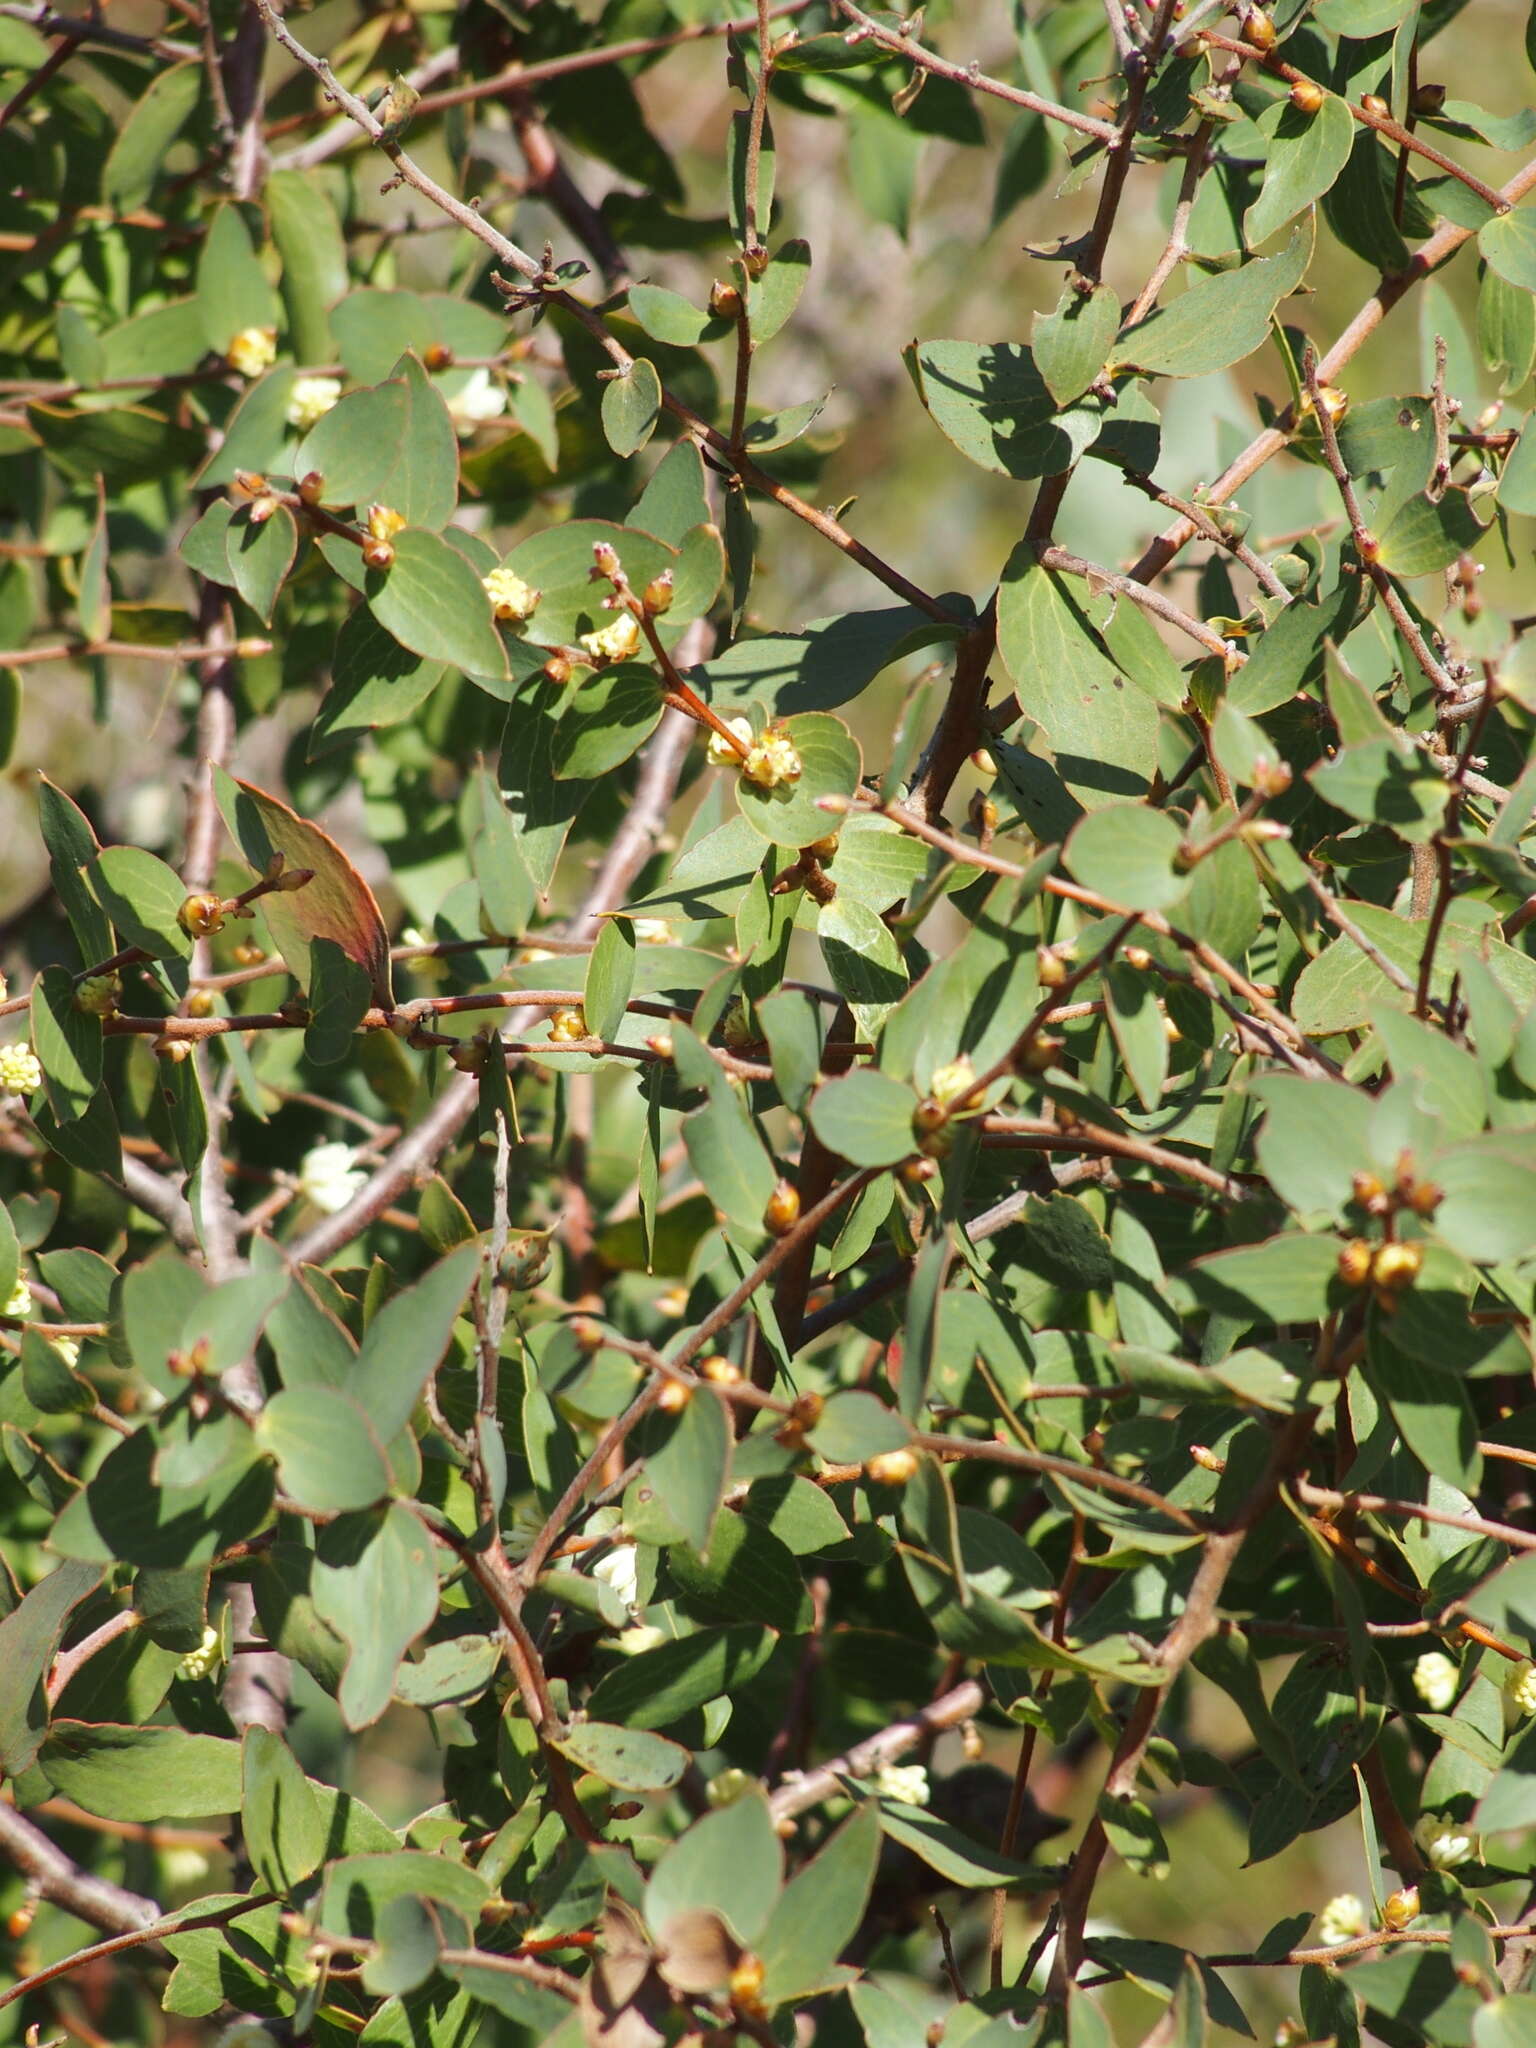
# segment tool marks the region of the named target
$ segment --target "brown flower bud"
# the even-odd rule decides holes
[[[561,651],[557,650],[549,656],[543,667],[543,674],[550,682],[562,685],[570,682],[573,674],[573,665],[568,656]]]
[[[267,490],[267,479],[261,473],[242,470],[237,470],[233,475],[231,486],[231,494],[239,501],[248,501],[259,496]]]
[[[1038,1074],[1046,1071],[1055,1064],[1064,1048],[1065,1041],[1059,1036],[1040,1031],[1027,1039],[1015,1054],[1013,1064],[1016,1071],[1025,1074]]]
[[[1380,95],[1372,93],[1363,95],[1360,104],[1363,112],[1377,119],[1391,119],[1389,103]]]
[[[1444,1197],[1444,1190],[1438,1185],[1428,1180],[1414,1180],[1403,1194],[1406,1206],[1419,1216],[1425,1218],[1432,1216]]]
[[[186,1013],[189,1017],[202,1018],[210,1016],[214,1008],[214,997],[210,990],[204,988],[191,991],[186,1000]]]
[[[878,1484],[904,1486],[916,1475],[919,1460],[910,1449],[903,1448],[877,1454],[866,1461],[864,1469],[867,1477]]]
[[[362,558],[365,565],[372,570],[386,571],[393,565],[395,558],[395,550],[393,544],[386,539],[370,539],[364,542],[362,549]]]
[[[218,896],[209,894],[191,894],[185,898],[177,913],[178,924],[189,937],[196,939],[211,936],[221,930],[226,920],[222,901]]]
[[[1403,1291],[1413,1286],[1422,1268],[1423,1260],[1422,1246],[1416,1242],[1392,1242],[1378,1246],[1373,1259],[1370,1277],[1376,1288],[1390,1294]]]
[[[728,1386],[739,1384],[743,1376],[741,1370],[733,1361],[721,1354],[715,1354],[703,1360],[697,1369],[700,1378],[717,1385]]]
[[[740,2009],[752,2012],[761,2011],[760,1993],[766,1976],[765,1966],[759,1957],[749,1951],[744,1953],[730,1975],[729,1989],[732,2002]]]
[[[1337,1259],[1337,1275],[1347,1287],[1358,1288],[1365,1286],[1371,1276],[1375,1248],[1365,1239],[1354,1239],[1341,1247]]]
[[[1313,117],[1321,110],[1326,96],[1324,89],[1308,78],[1299,78],[1291,84],[1289,96],[1292,107],[1305,116]]]
[[[773,1237],[783,1237],[794,1228],[799,1219],[801,1206],[799,1193],[796,1186],[781,1177],[776,1183],[765,1207],[762,1220],[764,1229]]]
[[[931,1159],[920,1156],[905,1161],[896,1169],[898,1179],[906,1186],[914,1188],[934,1179],[938,1171],[936,1163]]]
[[[610,579],[621,573],[620,559],[615,548],[608,541],[598,541],[593,546],[594,568],[597,574]]]
[[[685,1382],[676,1380],[668,1380],[662,1386],[657,1398],[657,1408],[664,1414],[679,1415],[692,1399],[693,1388]]]
[[[943,1127],[948,1122],[948,1113],[941,1103],[930,1096],[920,1101],[914,1110],[912,1120],[914,1131],[920,1135],[925,1135]]]
[[[712,287],[708,303],[711,314],[718,318],[735,319],[740,316],[743,304],[740,292],[736,286],[727,282],[716,281]]]
[[[1387,1214],[1391,1201],[1382,1180],[1374,1172],[1358,1171],[1352,1177],[1352,1200],[1375,1216]]]
[[[674,576],[672,570],[665,569],[647,583],[642,594],[642,602],[647,616],[656,617],[665,614],[672,606],[674,590]]]
[[[1409,1926],[1420,1912],[1420,1894],[1417,1886],[1410,1885],[1393,1892],[1385,1901],[1382,1908],[1382,1923],[1390,1931],[1400,1931]]]
[[[1256,7],[1248,11],[1243,24],[1244,39],[1254,48],[1266,52],[1273,48],[1277,39],[1275,25],[1268,15]]]
[[[193,1048],[190,1039],[176,1037],[163,1032],[151,1041],[151,1049],[156,1057],[167,1061],[172,1064],[179,1064],[189,1057]]]
[[[423,352],[423,364],[428,371],[436,372],[451,368],[454,362],[454,353],[448,345],[440,341],[433,341],[427,345]]]
[[[265,948],[249,940],[243,940],[233,948],[234,958],[238,965],[245,967],[260,965],[267,957]]]
[[[1068,962],[1061,949],[1047,946],[1040,949],[1037,955],[1037,977],[1041,986],[1047,988],[1059,988],[1067,981],[1070,970]]]
[[[1412,101],[1413,113],[1422,118],[1432,118],[1441,112],[1446,98],[1446,87],[1443,83],[1426,82],[1419,85],[1415,90]]]
[[[302,504],[308,507],[315,507],[321,505],[323,499],[325,480],[323,474],[317,470],[309,472],[297,482],[297,492]]]
[[[1127,965],[1138,971],[1144,972],[1151,968],[1153,962],[1151,953],[1144,947],[1132,944],[1124,949],[1123,957]]]

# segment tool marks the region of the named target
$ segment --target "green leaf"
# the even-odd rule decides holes
[[[771,2007],[788,1999],[803,1997],[837,1981],[835,1965],[862,1923],[875,1872],[881,1833],[878,1810],[872,1801],[863,1803],[786,1886],[759,1941],[758,1952],[764,1965],[763,2001]]]
[[[410,528],[441,529],[453,514],[458,500],[458,443],[445,402],[414,355],[405,356],[398,375],[378,385],[344,395],[311,429],[294,458],[296,475],[317,471],[325,478],[324,501],[327,505],[364,506],[377,501],[399,513]],[[489,673],[500,672],[498,663],[482,663]]]
[[[386,1007],[392,1003],[388,934],[372,890],[338,845],[315,824],[256,786],[236,780],[219,771],[214,776],[215,791],[226,825],[257,874],[266,874],[275,854],[282,854],[287,871],[309,870],[311,878],[298,889],[267,894],[261,901],[262,916],[290,974],[307,990],[315,940],[332,941],[367,973],[374,1001]]]
[[[666,1790],[678,1783],[691,1761],[690,1752],[679,1744],[652,1733],[588,1719],[570,1728],[552,1745],[579,1768],[620,1789],[641,1794]]]
[[[1158,1107],[1168,1075],[1169,1042],[1165,1015],[1158,1001],[1153,976],[1121,959],[1108,963],[1102,973],[1107,1019],[1142,1107],[1151,1112]],[[1104,818],[1106,810],[1090,815]]]
[[[697,1821],[663,1852],[650,1876],[644,1896],[644,1915],[655,1939],[664,1942],[668,1924],[685,1912],[705,1908],[722,1914],[739,1941],[750,1946],[763,1934],[782,1887],[783,1850],[763,1795],[754,1787],[726,1806]]]
[[[427,1380],[440,1363],[450,1341],[452,1330],[480,1267],[479,1247],[472,1244],[460,1248],[433,1266],[421,1280],[397,1294],[372,1317],[348,1377],[347,1390],[371,1422],[379,1442],[386,1445],[409,1423]]]
[[[1507,458],[1500,476],[1498,495],[1499,504],[1505,511],[1528,516],[1536,516],[1536,436],[1531,427],[1532,415],[1528,414],[1522,426],[1518,442]],[[1532,304],[1527,296],[1525,304]]]
[[[1048,1874],[984,1846],[930,1811],[882,1798],[878,1803],[881,1829],[888,1839],[908,1849],[949,1884],[967,1888],[1006,1887],[1022,1882],[1041,1889],[1053,1882]]]
[[[910,1441],[910,1427],[901,1416],[871,1393],[855,1389],[834,1393],[827,1401],[808,1438],[817,1455],[830,1464],[860,1464],[883,1452],[906,1448]]]
[[[1121,680],[1100,636],[1059,577],[1039,565],[1028,542],[1016,548],[1003,573],[998,606],[998,649],[1032,717],[1042,727],[1065,785],[1088,808],[1145,791],[1156,752],[1158,707],[1142,690]]]
[[[1302,970],[1293,994],[1293,1017],[1308,1035],[1323,1036],[1354,1028],[1366,1021],[1371,1003],[1382,997],[1396,1001],[1394,986],[1376,960],[1345,936],[1333,941]],[[1351,903],[1348,916],[1374,951],[1411,978],[1416,974],[1425,933],[1423,922],[1409,921],[1371,904]],[[1432,994],[1442,995],[1451,971],[1437,962]]]
[[[623,917],[604,919],[589,959],[583,997],[583,1009],[590,1034],[605,1040],[615,1039],[625,1016],[635,977],[636,945],[633,923]]]
[[[399,1502],[382,1510],[346,1516],[327,1525],[319,1534],[313,1580],[314,1612],[350,1646],[337,1701],[348,1728],[371,1726],[389,1705],[398,1666],[408,1647],[430,1627],[438,1612],[438,1582],[432,1542],[420,1520]],[[383,1425],[376,1419],[378,1434],[385,1435]]]
[[[1337,1275],[1338,1241],[1330,1237],[1289,1234],[1200,1259],[1172,1282],[1174,1299],[1247,1322],[1306,1323],[1321,1319],[1336,1291],[1342,1300],[1344,1291]]]
[[[986,346],[966,342],[942,340],[909,345],[903,356],[921,402],[941,431],[965,457],[984,468],[1022,481],[1057,474],[1071,467],[1095,436],[1100,420],[1091,410],[1071,411],[1057,419],[1057,403],[1029,348],[1007,342]]]
[[[756,348],[774,337],[793,315],[809,276],[812,261],[810,247],[803,239],[793,238],[783,243],[759,277],[749,279],[747,287],[747,307],[753,344]]]
[[[1486,223],[1477,235],[1479,251],[1489,268],[1509,284],[1527,293],[1536,292],[1536,211],[1517,208]]]
[[[1501,395],[1509,396],[1524,386],[1536,361],[1536,306],[1529,291],[1512,285],[1486,265],[1479,283],[1477,307],[1477,342],[1483,365],[1497,378]]]
[[[657,676],[651,667],[636,662],[619,664],[582,682],[553,732],[553,766],[558,778],[591,780],[604,776],[633,756],[658,726],[665,706]]]
[[[246,1728],[242,1738],[241,1821],[247,1854],[262,1887],[288,1893],[313,1873],[323,1861],[328,1846],[319,1803],[310,1784],[283,1737],[257,1724]]]
[[[164,165],[165,154],[198,103],[203,89],[203,66],[195,58],[155,71],[144,94],[137,100],[116,137],[102,171],[101,202],[113,213],[125,213],[140,207],[147,200]]]
[[[1167,307],[1154,312],[1122,337],[1116,352],[1120,360],[1152,373],[1188,377],[1212,374],[1244,358],[1264,343],[1277,305],[1299,285],[1311,260],[1315,228],[1310,218],[1294,229],[1285,250],[1274,257],[1253,259],[1238,268],[1198,281]]]
[[[1085,816],[1075,827],[1065,849],[1066,862],[1080,883],[1128,909],[1167,911],[1177,903],[1188,888],[1188,876],[1177,866],[1183,836],[1168,815],[1137,804],[1111,803]]]
[[[375,619],[405,647],[418,655],[494,680],[508,676],[507,654],[492,618],[490,603],[480,578],[463,556],[437,533],[410,526],[394,536],[395,560],[387,570],[368,570],[365,591]]]
[[[715,1517],[707,1557],[675,1545],[668,1553],[669,1572],[687,1601],[722,1616],[760,1622],[785,1634],[806,1634],[813,1618],[810,1599],[791,1552],[766,1526],[729,1511]]]
[[[414,716],[447,673],[444,663],[424,660],[404,648],[378,624],[366,606],[356,606],[341,627],[331,665],[331,685],[312,729],[310,759],[333,747],[345,747],[366,732],[397,724]]]
[[[355,1034],[373,999],[368,972],[331,939],[317,936],[311,943],[308,997],[311,1017],[304,1034],[305,1056],[316,1065],[333,1065],[346,1057],[353,1044]]]
[[[634,455],[648,443],[661,417],[662,399],[660,379],[653,364],[646,358],[636,357],[624,374],[610,379],[603,387],[601,414],[604,433],[615,454],[623,458]]]
[[[72,1612],[95,1591],[102,1579],[101,1566],[65,1561],[46,1573],[0,1621],[0,1766],[10,1778],[20,1778],[32,1765],[48,1724],[48,1706],[43,1684]]]
[[[776,633],[741,639],[698,672],[707,682],[710,699],[718,705],[726,696],[760,698],[777,717],[803,710],[830,710],[858,695],[879,672],[905,654],[957,631],[934,621],[914,608],[902,606],[815,620],[793,635]]]
[[[773,1651],[776,1639],[770,1631],[747,1624],[724,1628],[710,1628],[632,1656],[600,1680],[587,1703],[590,1715],[633,1728],[667,1727],[707,1701],[725,1695],[735,1696],[757,1675]]]
[[[1256,247],[1330,189],[1348,161],[1353,144],[1355,125],[1345,101],[1331,92],[1312,116],[1293,106],[1288,98],[1260,117],[1257,125],[1270,141],[1261,196],[1247,209],[1243,232],[1249,247]]]
[[[38,1761],[56,1791],[103,1820],[150,1822],[238,1812],[241,1805],[241,1751],[238,1743],[173,1727],[134,1727],[55,1720],[39,1750]]]
[[[298,529],[292,514],[285,506],[279,505],[269,518],[257,523],[252,520],[252,507],[241,507],[230,520],[225,537],[229,572],[241,597],[265,624],[270,624],[276,599],[294,562],[298,545]]]
[[[823,1084],[812,1098],[809,1114],[815,1134],[830,1152],[858,1167],[890,1166],[914,1152],[913,1115],[917,1102],[910,1088],[873,1068],[863,1067]]]
[[[700,342],[719,339],[732,331],[733,321],[699,308],[681,295],[663,287],[643,283],[630,286],[628,297],[629,311],[651,339],[675,346],[692,347]],[[604,392],[604,411],[607,407],[608,385]]]
[[[548,647],[574,643],[579,635],[611,622],[612,615],[601,609],[602,587],[593,582],[594,547],[600,544],[613,548],[632,588],[640,591],[664,570],[678,566],[677,550],[646,532],[600,520],[579,519],[550,526],[521,542],[506,558],[505,564],[542,595],[525,631],[528,642]],[[664,620],[668,627],[682,622],[676,602]]]
[[[645,1477],[653,1495],[682,1536],[701,1557],[709,1557],[711,1538],[730,1466],[732,1437],[724,1402],[710,1390],[700,1386],[678,1415],[662,1419],[656,1444],[645,1455]]]
[[[1480,545],[1485,531],[1476,516],[1466,492],[1453,487],[1436,503],[1421,495],[1410,499],[1388,523],[1378,538],[1380,563],[1395,576],[1414,577],[1431,574],[1454,563],[1461,554]]]
[[[282,259],[281,291],[287,315],[289,341],[297,362],[319,364],[334,360],[335,352],[329,309],[347,293],[349,281],[346,247],[340,223],[328,194],[312,174],[299,171],[276,171],[267,177],[261,191],[274,242]]]
[[[75,1002],[74,978],[61,966],[46,965],[31,987],[30,1017],[32,1045],[43,1070],[43,1086],[58,1123],[68,1125],[84,1115],[101,1085],[103,1070],[103,1033],[100,1019],[82,1012]]]
[[[846,803],[856,792],[862,771],[862,757],[858,744],[842,720],[824,713],[810,711],[784,720],[781,729],[798,753],[803,771],[797,780],[766,789],[738,775],[737,788],[742,814],[766,840],[797,849],[826,836],[833,814],[819,808],[819,798],[830,797]]]
[[[1120,303],[1117,293],[1102,284],[1085,293],[1069,282],[1054,312],[1034,315],[1031,343],[1035,366],[1058,407],[1067,407],[1096,381],[1108,360],[1120,325]]]
[[[172,868],[142,848],[115,845],[102,850],[88,870],[88,880],[102,908],[126,944],[139,946],[157,959],[185,961],[190,955],[192,942],[177,920],[187,892]]]
[[[227,352],[235,336],[248,329],[275,327],[279,313],[276,298],[254,249],[241,205],[233,201],[222,204],[216,211],[204,239],[197,266],[197,297],[207,346],[221,355]]]
[[[301,1506],[319,1513],[345,1512],[371,1506],[391,1492],[390,1468],[379,1438],[362,1408],[344,1393],[321,1384],[288,1388],[272,1397],[255,1421],[255,1438],[276,1460],[284,1492]]]

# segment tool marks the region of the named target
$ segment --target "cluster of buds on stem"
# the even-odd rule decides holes
[[[1412,1153],[1405,1149],[1398,1157],[1395,1176],[1390,1185],[1374,1172],[1362,1170],[1352,1176],[1352,1201],[1369,1216],[1387,1219],[1406,1209],[1423,1219],[1432,1216],[1443,1198],[1443,1190],[1434,1182],[1420,1177],[1416,1172]]]
[[[1395,1309],[1397,1297],[1414,1286],[1422,1269],[1423,1249],[1419,1242],[1391,1240],[1377,1244],[1357,1238],[1341,1246],[1337,1261],[1339,1280],[1352,1289],[1372,1288],[1378,1307],[1389,1314]]]

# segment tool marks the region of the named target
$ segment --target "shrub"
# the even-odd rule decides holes
[[[1238,2035],[1503,2048],[1534,2033],[1531,1300],[1536,1273],[1535,767],[1536,680],[1519,615],[1536,452],[1518,411],[1536,355],[1535,161],[1500,184],[1536,121],[1478,103],[1521,63],[1502,10],[1401,0],[1153,1],[893,15],[804,0],[731,22],[715,0],[296,11],[183,2],[118,21],[12,10],[0,24],[8,230],[0,473],[16,519],[0,565],[0,747],[14,752],[0,1085],[0,1756],[12,2037],[398,2043],[1100,2044]]]

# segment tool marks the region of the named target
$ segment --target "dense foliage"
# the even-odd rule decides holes
[[[801,0],[731,22],[718,0],[465,0],[458,8],[195,0],[69,15],[0,8],[0,503],[0,759],[9,754],[0,1037],[0,1830],[8,2040],[285,2042],[646,2048],[683,2039],[850,2048],[1281,2038],[1486,2048],[1536,2041],[1536,1537],[1531,1329],[1536,1285],[1536,675],[1519,610],[1536,509],[1536,215],[1528,35],[1497,0],[1079,0],[896,16]],[[1226,1941],[1205,1940],[1190,1903],[1215,1877]]]

